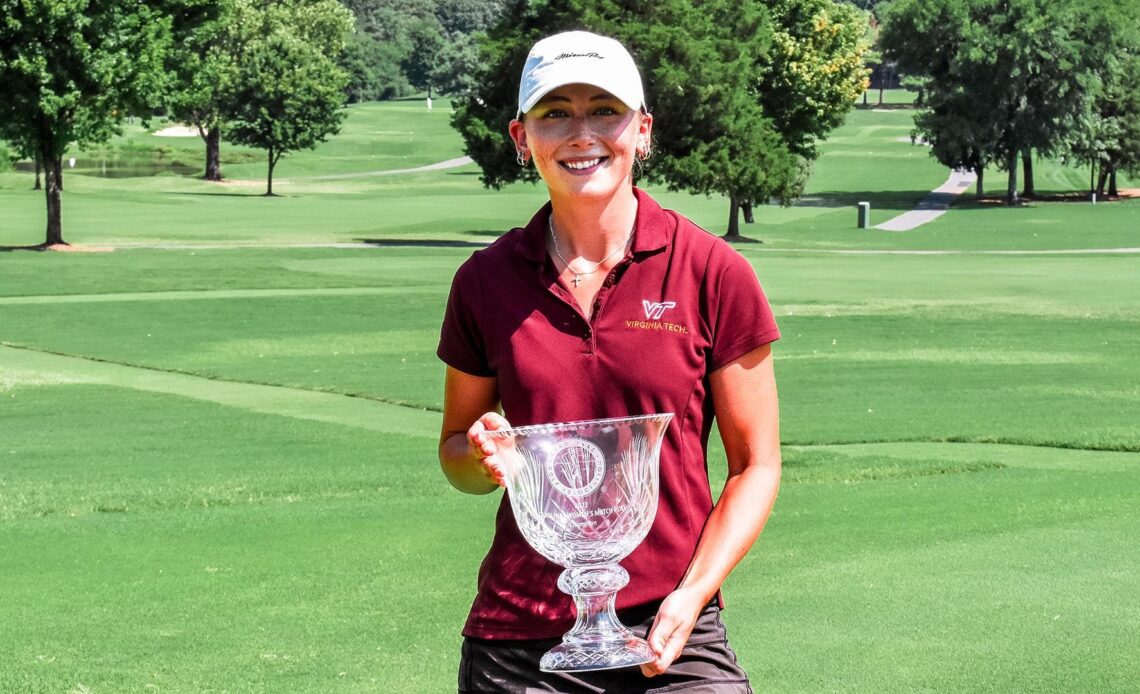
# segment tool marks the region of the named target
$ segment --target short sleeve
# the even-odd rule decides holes
[[[482,303],[480,279],[478,273],[476,256],[472,257],[461,266],[454,276],[442,326],[437,356],[448,365],[460,371],[477,376],[495,376],[488,362],[484,337],[479,318]]]
[[[713,334],[710,371],[717,369],[759,347],[779,339],[780,333],[769,304],[754,270],[746,258],[726,243],[718,240],[710,256],[708,277],[711,285],[709,295]]]

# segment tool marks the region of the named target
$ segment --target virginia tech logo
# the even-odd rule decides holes
[[[625,327],[634,329],[664,331],[681,334],[688,334],[689,330],[686,325],[662,319],[666,311],[675,308],[677,304],[673,301],[653,302],[644,299],[642,302],[645,319],[625,319]]]
[[[672,301],[658,302],[651,302],[647,300],[642,301],[646,319],[651,320],[659,320],[667,309],[675,308],[676,303]]]

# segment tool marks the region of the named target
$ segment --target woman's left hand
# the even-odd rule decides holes
[[[752,546],[768,518],[779,487],[780,461],[777,396],[770,346],[764,344],[710,374],[710,384],[716,419],[725,448],[729,471],[725,486],[705,524],[699,543],[685,575],[678,586],[662,603],[649,636],[650,647],[657,656],[653,662],[640,666],[647,677],[661,674],[679,657],[703,608],[717,592],[728,575]]]
[[[640,665],[643,674],[648,678],[664,673],[682,651],[701,612],[707,601],[694,591],[681,588],[669,594],[661,604],[648,637],[648,642],[656,657],[654,661]]]

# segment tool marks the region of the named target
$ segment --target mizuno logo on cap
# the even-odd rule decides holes
[[[604,60],[603,56],[595,52],[588,53],[563,53],[554,58],[554,60],[559,60],[567,58],[595,58]]]

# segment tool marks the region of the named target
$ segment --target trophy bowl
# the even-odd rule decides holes
[[[654,656],[647,643],[620,622],[615,613],[616,593],[629,582],[629,574],[617,563],[641,544],[652,524],[658,504],[660,448],[672,413],[527,426],[487,432],[499,447],[509,499],[519,530],[534,549],[549,560],[564,567],[557,586],[574,599],[576,622],[560,644],[541,657],[541,671],[583,671],[627,667],[652,661]]]

